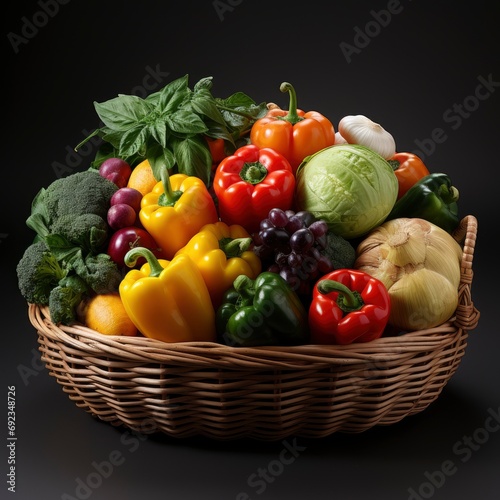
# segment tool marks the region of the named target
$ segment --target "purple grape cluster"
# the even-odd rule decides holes
[[[261,259],[268,271],[279,273],[296,292],[303,294],[309,293],[313,281],[320,276],[333,270],[333,265],[329,258],[321,252],[326,248],[328,227],[326,221],[316,218],[311,212],[305,211],[295,212],[291,210],[282,210],[278,208],[272,208],[269,212],[267,217],[260,222],[260,230],[253,235],[254,243],[254,251]]]

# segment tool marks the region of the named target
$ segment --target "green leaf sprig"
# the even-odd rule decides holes
[[[188,85],[188,74],[169,83],[159,91],[142,98],[137,96],[120,94],[116,97],[101,103],[94,102],[95,109],[103,125],[94,131],[75,148],[76,151],[92,137],[99,136],[104,142],[100,147],[90,168],[98,168],[105,159],[111,157],[120,157],[133,166],[146,159],[150,162],[156,179],[161,181],[161,171],[165,169],[172,173],[180,173],[201,178],[208,186],[211,178],[212,160],[209,147],[205,137],[224,139],[228,149],[234,151],[238,146],[238,142],[248,134],[254,122],[268,113],[266,103],[257,104],[247,95],[242,92],[237,92],[225,99],[217,98],[212,95],[213,77],[206,77],[197,82],[191,90]]]

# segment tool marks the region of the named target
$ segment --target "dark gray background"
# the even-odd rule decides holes
[[[313,0],[292,6],[290,2],[241,0],[164,2],[37,1],[16,2],[4,22],[4,120],[0,244],[2,272],[2,373],[4,400],[1,435],[6,435],[7,386],[15,384],[17,400],[16,496],[7,492],[7,447],[3,444],[1,498],[49,500],[64,498],[120,499],[236,499],[241,492],[253,499],[408,499],[412,489],[434,499],[476,498],[482,500],[497,498],[499,489],[500,433],[496,428],[484,429],[492,412],[499,414],[498,251],[493,239],[498,239],[498,124],[500,84],[498,21],[484,0],[469,3],[420,1],[324,2]],[[366,114],[394,134],[399,151],[416,151],[420,140],[429,146],[434,129],[442,129],[442,142],[433,141],[425,160],[431,170],[448,172],[461,193],[461,215],[474,214],[480,221],[474,263],[473,298],[482,315],[478,328],[470,334],[468,349],[459,369],[436,402],[425,411],[398,424],[355,435],[337,434],[322,440],[297,439],[300,455],[261,490],[247,480],[279,459],[285,444],[242,441],[223,443],[202,439],[175,440],[159,436],[133,442],[122,431],[97,421],[74,405],[38,362],[36,335],[28,320],[26,306],[17,289],[15,266],[33,235],[24,225],[34,194],[56,178],[54,164],[65,165],[74,170],[87,168],[93,150],[69,157],[67,152],[98,124],[92,101],[104,101],[119,94],[150,92],[187,73],[191,83],[210,75],[214,77],[213,93],[221,98],[240,90],[259,101],[286,103],[278,89],[282,80],[294,83],[302,109],[321,111],[336,124],[345,114]],[[107,460],[113,452],[124,459],[100,485],[89,492],[77,490],[78,483],[94,471],[92,463]],[[437,471],[451,461],[454,471],[439,483]],[[348,62],[339,45],[356,45],[359,49]],[[479,101],[474,95],[482,78],[491,82]],[[356,34],[367,29],[370,35],[362,48]],[[377,12],[390,10],[392,14],[375,21]],[[157,81],[148,76],[156,69]],[[39,25],[28,30],[29,21]]]

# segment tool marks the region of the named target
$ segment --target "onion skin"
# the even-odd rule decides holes
[[[388,289],[391,301],[391,309],[389,324],[402,331],[412,331],[433,328],[448,321],[454,314],[458,304],[458,287],[460,282],[462,250],[457,241],[448,233],[439,227],[425,220],[416,218],[400,218],[386,222],[369,233],[357,247],[354,267],[379,279]]]

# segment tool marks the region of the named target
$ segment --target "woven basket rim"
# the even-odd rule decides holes
[[[51,322],[49,309],[29,304],[29,318],[37,330],[39,346],[45,365],[75,404],[103,421],[143,432],[144,422],[148,422],[148,432],[162,432],[172,437],[181,438],[200,435],[219,440],[242,438],[275,441],[292,435],[316,438],[324,437],[336,432],[360,433],[376,425],[390,425],[424,410],[436,399],[459,365],[467,344],[468,331],[477,325],[479,313],[472,303],[471,292],[473,254],[478,224],[474,216],[463,219],[454,236],[463,246],[458,306],[453,317],[438,327],[378,339],[371,342],[346,345],[320,345],[236,347],[210,342],[168,343],[144,337],[105,336],[82,325],[56,325]]]
[[[214,363],[224,365],[239,364],[285,366],[310,363],[328,363],[333,362],[347,365],[367,361],[375,361],[382,358],[388,360],[409,353],[437,348],[449,342],[449,336],[458,330],[468,331],[474,329],[479,319],[479,312],[473,305],[470,290],[473,274],[472,267],[473,257],[477,234],[477,220],[475,216],[469,215],[462,219],[453,236],[463,247],[461,267],[461,281],[459,287],[459,305],[453,317],[445,323],[433,328],[405,333],[397,336],[386,336],[370,342],[345,345],[324,345],[306,344],[295,346],[279,346],[235,347],[213,342],[196,342],[168,343],[140,336],[106,336],[83,325],[77,324],[70,326],[56,325],[51,322],[49,308],[28,303],[28,312],[30,320],[39,333],[86,353],[90,356],[106,356],[140,362],[179,363],[188,365],[192,363]]]

